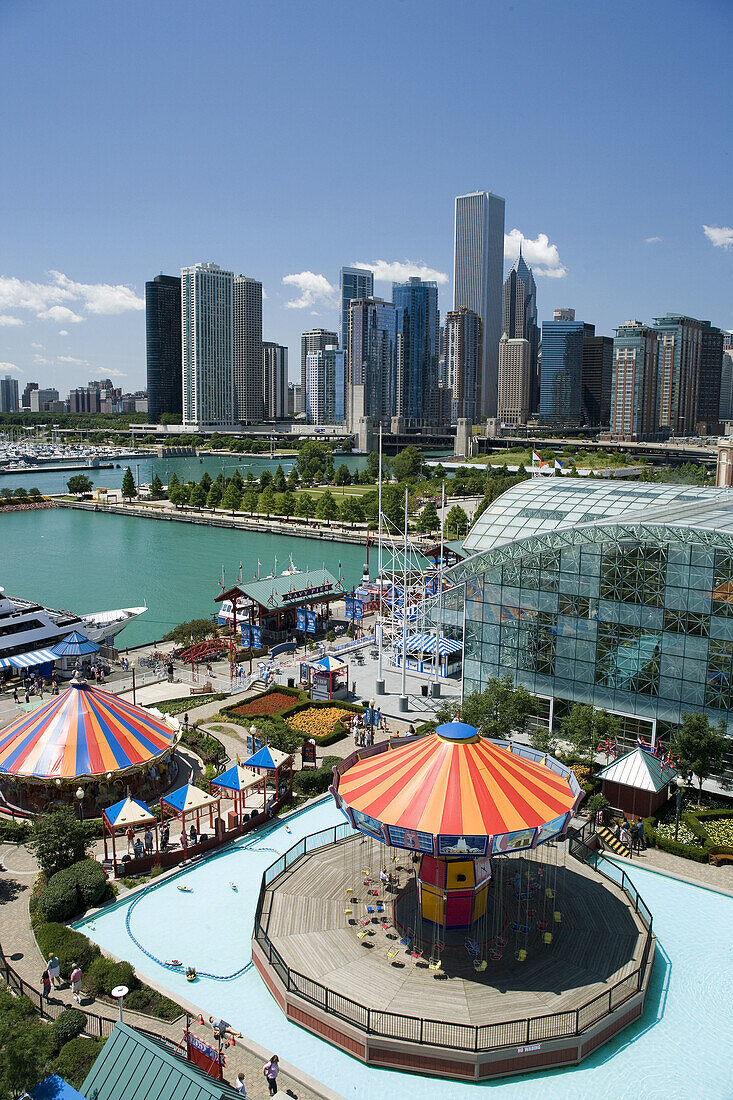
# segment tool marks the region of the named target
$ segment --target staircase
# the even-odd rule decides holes
[[[595,830],[604,847],[610,850],[617,855],[631,858],[631,851],[629,847],[618,839],[616,837],[610,829],[604,826],[600,826]]]

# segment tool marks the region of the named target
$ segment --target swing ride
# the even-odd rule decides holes
[[[331,793],[350,825],[314,851],[297,845],[285,873],[265,874],[253,941],[253,961],[283,1009],[293,1019],[366,1061],[404,1068],[411,1042],[436,1047],[435,1058],[419,1055],[424,1072],[479,1079],[583,1058],[582,1032],[605,1021],[616,1005],[636,997],[626,1023],[641,1013],[654,938],[638,904],[631,904],[628,892],[581,860],[568,860],[567,829],[584,794],[570,768],[528,746],[488,740],[458,721],[421,738],[394,739],[354,753],[335,768]],[[541,1062],[522,1056],[522,1068],[505,1068],[507,1048],[533,1037],[554,1041],[553,1056]],[[610,1004],[620,982],[625,999]],[[626,1025],[616,1015],[614,1030]],[[603,1006],[589,1015],[589,1003]]]

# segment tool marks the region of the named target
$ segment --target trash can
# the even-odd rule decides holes
[[[289,677],[287,680],[287,684],[288,688],[294,688],[295,686],[295,681],[293,677]]]
[[[421,683],[421,692],[423,697],[427,697],[428,695],[429,690],[429,686],[427,683],[423,683],[422,685]]]

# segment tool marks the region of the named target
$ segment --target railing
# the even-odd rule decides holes
[[[376,1010],[359,1003],[290,968],[272,943],[262,922],[265,897],[269,886],[303,856],[316,849],[355,834],[349,825],[339,825],[304,838],[268,867],[263,874],[254,923],[255,938],[286,990],[371,1035],[476,1053],[551,1039],[577,1037],[605,1016],[613,1012],[643,988],[653,938],[651,913],[626,874],[619,869],[621,881],[595,868],[597,872],[623,890],[647,930],[641,962],[636,970],[577,1009],[517,1019],[489,1025],[466,1025]],[[581,831],[570,839],[571,854],[587,863],[583,851],[591,852]]]

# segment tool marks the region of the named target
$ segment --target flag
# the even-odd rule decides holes
[[[537,452],[533,450],[532,453],[532,461],[533,465],[537,461],[541,466],[542,462],[541,456]]]
[[[554,469],[562,471],[563,470],[563,466],[562,462],[556,459],[555,460],[554,465]]]

